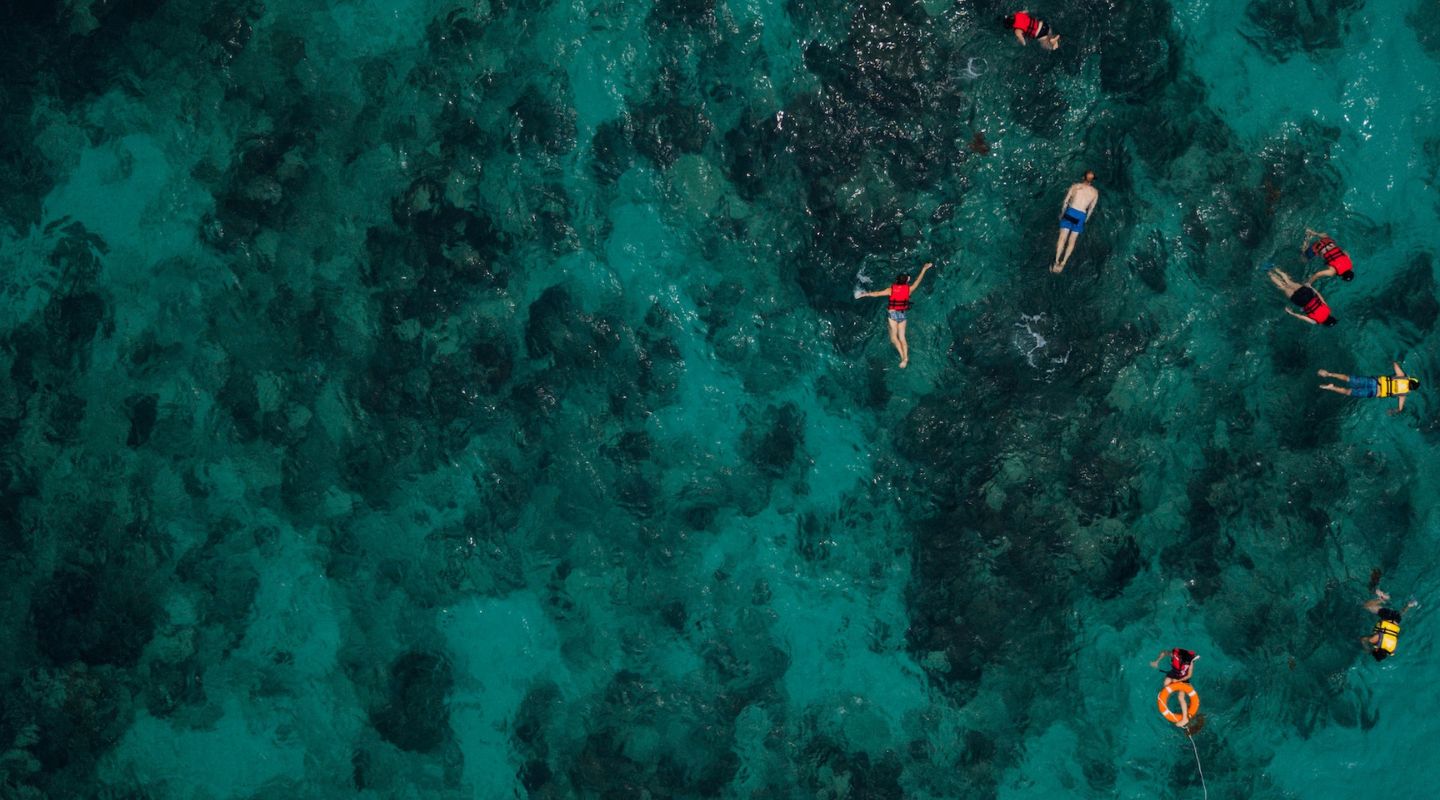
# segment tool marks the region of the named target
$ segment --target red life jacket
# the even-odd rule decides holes
[[[1037,38],[1040,28],[1040,20],[1032,17],[1026,12],[1022,11],[1016,13],[1012,25],[1013,29],[1023,31],[1025,35],[1031,38]]]
[[[1333,239],[1327,236],[1322,238],[1313,245],[1313,252],[1321,257],[1328,266],[1333,267],[1338,275],[1344,275],[1353,269],[1351,258],[1338,245]]]
[[[1331,317],[1331,312],[1329,306],[1321,300],[1317,293],[1302,307],[1302,313],[1307,317],[1318,323],[1322,324]]]
[[[890,294],[888,304],[888,309],[892,311],[898,311],[902,312],[907,311],[910,307],[910,284],[898,283],[890,286]]]
[[[1191,651],[1185,651],[1175,647],[1172,651],[1172,668],[1183,676],[1187,678],[1193,666],[1194,653]],[[1182,662],[1181,653],[1187,653],[1191,660],[1190,662]]]

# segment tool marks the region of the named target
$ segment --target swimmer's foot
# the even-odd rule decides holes
[[[1333,373],[1323,369],[1317,370],[1317,375],[1324,378],[1328,378],[1335,377]]]
[[[899,368],[903,369],[908,366],[908,358],[900,361],[899,364]]]

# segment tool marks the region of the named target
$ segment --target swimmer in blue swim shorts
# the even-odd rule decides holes
[[[1397,362],[1392,362],[1394,376],[1352,376],[1320,369],[1317,373],[1320,377],[1337,381],[1344,385],[1326,384],[1319,385],[1321,389],[1357,398],[1397,398],[1397,407],[1389,412],[1393,415],[1403,411],[1407,395],[1420,388],[1420,382],[1406,374]]]
[[[1069,189],[1062,205],[1062,213],[1060,219],[1060,231],[1056,246],[1056,255],[1050,271],[1057,274],[1063,271],[1073,251],[1075,244],[1094,208],[1098,200],[1098,191],[1093,185],[1095,174],[1087,169],[1084,175],[1083,181],[1072,185]]]

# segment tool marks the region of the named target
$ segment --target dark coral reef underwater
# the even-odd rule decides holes
[[[0,653],[0,794],[9,797],[998,797],[1054,725],[1074,730],[1072,796],[1109,797],[1137,781],[1168,797],[1199,788],[1188,748],[1135,744],[1170,733],[1129,701],[1156,688],[1142,663],[1182,631],[1198,638],[1209,727],[1195,741],[1225,797],[1281,798],[1266,739],[1374,726],[1384,705],[1350,678],[1369,569],[1420,581],[1438,552],[1414,537],[1437,510],[1424,464],[1440,433],[1428,412],[1392,419],[1312,390],[1315,367],[1358,368],[1334,337],[1285,321],[1256,271],[1312,220],[1340,218],[1344,177],[1326,158],[1347,134],[1338,120],[1303,119],[1259,142],[1236,135],[1191,70],[1170,2],[1077,0],[1048,14],[1068,42],[1053,56],[1019,48],[992,24],[1002,2],[792,1],[762,8],[699,0],[559,5],[538,0],[310,4],[274,0],[18,2],[0,15],[3,277],[0,284],[0,526],[5,625]],[[1335,292],[1341,318],[1386,320],[1361,351],[1379,370],[1401,348],[1417,375],[1437,375],[1434,254],[1416,249]],[[1256,0],[1246,14],[1256,48],[1277,63],[1337,48],[1361,0],[1332,1],[1324,14]],[[916,296],[911,374],[896,374],[878,308],[851,299],[857,273],[879,279],[930,258],[942,264]],[[1102,208],[1062,281],[1046,273],[1057,200],[1084,166],[1101,174]],[[1350,215],[1344,222],[1366,256],[1396,245],[1391,225]],[[1414,32],[1438,56],[1440,32],[1428,21]],[[1038,363],[1016,337],[1048,343]]]

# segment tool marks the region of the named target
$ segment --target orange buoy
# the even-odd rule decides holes
[[[1166,720],[1178,726],[1183,726],[1182,715],[1170,709],[1168,702],[1171,695],[1178,692],[1183,694],[1182,702],[1189,703],[1185,718],[1193,718],[1199,709],[1199,699],[1198,695],[1190,684],[1183,682],[1175,682],[1163,687],[1157,697],[1157,708]]]

